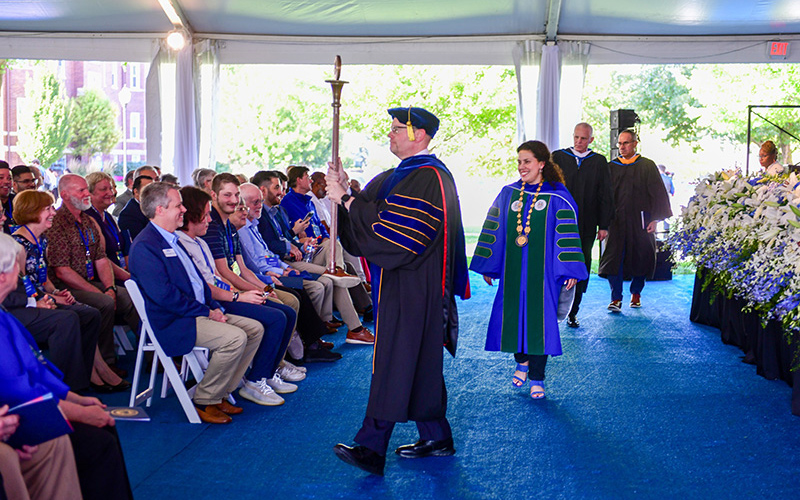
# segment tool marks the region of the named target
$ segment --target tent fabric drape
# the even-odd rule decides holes
[[[518,103],[517,110],[517,142],[521,143],[535,136],[536,128],[538,78],[542,43],[531,41],[523,41],[516,44],[512,52],[517,80]]]
[[[190,43],[177,53],[176,68],[174,159],[174,172],[183,186],[191,182],[191,173],[198,165],[198,148],[194,69],[194,45]]]
[[[572,136],[575,124],[583,121],[583,107],[582,103],[583,89],[591,45],[583,42],[570,42],[558,41],[561,58],[561,67],[559,111],[559,144],[552,147],[553,150],[572,145]],[[605,126],[605,124],[593,123],[592,126],[596,128]]]
[[[162,62],[166,56],[167,52],[160,41],[154,43],[156,49],[150,65],[145,85],[145,110],[146,116],[145,120],[147,141],[146,145],[147,165],[162,165],[162,131],[161,94],[161,76]]]
[[[195,45],[196,58],[194,68],[196,82],[195,91],[195,105],[197,120],[197,126],[196,135],[199,139],[198,150],[198,164],[193,168],[206,168],[215,169],[216,165],[215,155],[216,149],[216,131],[219,89],[219,71],[220,67],[219,54],[219,42],[214,40],[205,40]]]
[[[557,44],[542,46],[541,66],[539,77],[538,110],[536,135],[537,139],[545,143],[551,150],[558,149],[559,137],[559,106],[561,63],[560,50]]]

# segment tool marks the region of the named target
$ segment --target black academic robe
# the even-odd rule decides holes
[[[606,247],[601,257],[598,274],[603,277],[617,274],[624,255],[624,271],[626,275],[652,278],[656,263],[656,246],[654,233],[647,233],[646,228],[651,221],[662,220],[672,215],[669,199],[657,168],[652,160],[639,156],[634,163],[625,165],[618,158],[611,161],[609,165],[614,191],[615,213],[610,225]]]
[[[458,232],[461,228],[461,216],[455,184],[446,170],[431,166],[423,166],[414,169],[387,193],[380,190],[384,182],[391,186],[394,169],[380,174],[355,196],[348,211],[340,207],[339,232],[343,246],[353,255],[365,257],[371,264],[373,297],[376,313],[376,325],[371,387],[366,415],[371,418],[396,422],[433,420],[445,417],[447,397],[443,374],[443,345],[447,342],[454,353],[457,330],[457,313],[454,294],[454,266],[458,252],[464,257],[463,239],[459,246]]]
[[[582,249],[587,270],[591,269],[592,250],[598,229],[607,230],[609,226],[614,213],[614,205],[612,184],[607,159],[602,155],[592,151],[585,158],[578,158],[567,148],[555,151],[552,155],[554,162],[560,166],[565,178],[565,185],[578,206],[578,226]]]

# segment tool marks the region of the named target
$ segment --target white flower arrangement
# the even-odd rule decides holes
[[[698,181],[694,195],[683,209],[677,224],[673,227],[667,242],[676,257],[689,259],[707,272],[704,286],[714,285],[717,292],[746,300],[749,308],[759,313],[764,320],[780,320],[789,335],[800,335],[800,234],[800,183],[794,173],[777,177],[752,176],[748,178],[726,172],[714,174]]]

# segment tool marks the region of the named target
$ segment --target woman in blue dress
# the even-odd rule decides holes
[[[531,398],[544,399],[544,373],[548,355],[562,355],[558,323],[561,310],[565,316],[569,309],[576,282],[588,278],[577,227],[577,205],[565,187],[562,171],[553,161],[546,145],[538,141],[527,141],[517,148],[520,180],[503,188],[490,208],[475,250],[470,269],[482,275],[490,286],[493,279],[500,279],[490,318],[485,350],[514,353],[517,364],[512,382],[517,388],[529,383]]]

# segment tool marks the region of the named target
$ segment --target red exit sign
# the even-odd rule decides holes
[[[789,46],[789,42],[769,41],[768,44],[768,55],[772,58],[780,58],[785,59],[788,55]]]

